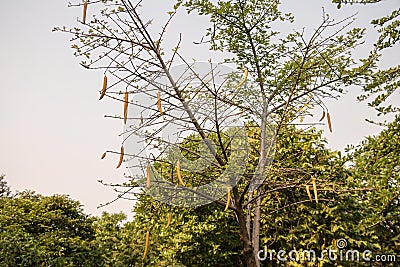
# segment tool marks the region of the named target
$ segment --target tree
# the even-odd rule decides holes
[[[12,198],[0,198],[0,266],[100,266],[101,260],[101,255],[94,244],[95,236],[95,231],[92,225],[93,220],[83,213],[79,203],[70,199],[66,196],[57,195],[48,197],[39,195],[32,192],[26,191],[18,194]]]
[[[269,173],[269,185],[265,186],[265,197],[261,206],[260,241],[262,245],[261,249],[290,251],[296,249],[300,254],[304,249],[314,250],[317,258],[321,256],[322,250],[337,250],[336,241],[344,237],[348,242],[348,247],[362,251],[367,249],[379,253],[379,239],[375,231],[367,228],[359,222],[372,215],[365,213],[365,204],[354,200],[373,189],[372,185],[362,185],[345,166],[347,159],[335,151],[329,151],[326,147],[326,140],[321,138],[321,133],[314,129],[306,131],[291,127],[278,139],[276,157]],[[153,266],[246,266],[240,256],[240,241],[238,237],[238,228],[234,214],[226,211],[215,203],[194,209],[180,207],[172,208],[168,205],[157,202],[146,194],[142,194],[136,205],[132,233],[137,239],[135,251],[145,251],[145,232],[150,231],[150,241],[147,258],[135,257],[138,266],[143,263]],[[321,179],[326,181],[324,187],[318,186],[318,203],[315,203],[315,195],[311,188],[311,202],[308,196],[304,184],[306,179],[311,187],[309,176],[316,173]],[[284,266],[315,266],[317,260],[311,256],[309,260],[287,261]],[[269,255],[261,261],[262,266],[276,266],[283,263],[274,254],[271,258]],[[319,266],[333,266],[326,254],[324,259],[318,261]],[[193,149],[197,146],[189,142],[184,145]],[[365,266],[360,261],[358,266]],[[160,165],[156,168],[166,168]],[[381,232],[390,235],[388,231]],[[262,259],[266,253],[261,253]],[[258,142],[257,138],[252,142]],[[252,154],[257,152],[253,149]],[[340,264],[339,260],[334,263]]]
[[[0,175],[0,197],[9,197],[11,196],[11,192],[10,188],[5,180],[5,175]]]
[[[400,86],[400,65],[396,65],[382,70],[378,70],[372,74],[369,83],[364,88],[364,94],[359,97],[359,100],[370,100],[369,105],[378,111],[378,116],[390,113],[398,113],[400,109],[392,104],[388,104],[388,100],[397,93]],[[398,46],[400,39],[400,9],[398,9],[393,11],[385,17],[375,19],[370,23],[378,29],[379,37],[375,44],[373,52],[372,50],[369,57],[382,58],[382,53],[391,48]],[[338,3],[338,7],[340,8],[342,3],[345,4],[370,4],[382,2],[382,0],[333,0],[334,3]]]
[[[398,115],[394,121],[387,126],[378,136],[373,137],[369,137],[365,140],[359,146],[352,150],[349,159],[353,164],[351,171],[354,181],[363,186],[374,188],[374,190],[360,194],[356,197],[354,202],[358,203],[361,216],[360,221],[360,232],[373,233],[371,240],[375,240],[376,246],[375,250],[377,254],[386,254],[399,255],[400,233],[400,226],[399,222],[400,210],[399,206],[400,198],[400,160],[399,156],[400,148],[399,136],[400,130],[400,118]]]
[[[226,212],[217,204],[214,203],[196,208],[190,208],[178,207],[173,209],[169,206],[158,202],[146,195],[142,195],[138,203],[135,207],[136,215],[134,221],[133,233],[137,233],[136,238],[137,238],[136,247],[142,254],[136,260],[137,267],[144,263],[153,266],[241,266],[240,253],[242,248],[238,233],[238,228],[233,215]],[[148,230],[151,238],[146,258],[142,258],[145,247],[145,237]],[[157,219],[150,215],[157,212]]]
[[[272,184],[278,188],[291,185],[284,182],[270,183],[268,169],[273,157],[275,141],[296,118],[309,115],[310,108],[321,107],[332,131],[331,120],[328,109],[323,102],[323,98],[338,97],[348,85],[362,85],[374,66],[374,57],[357,64],[350,52],[360,44],[363,34],[362,29],[351,29],[346,32],[352,18],[337,22],[324,15],[322,23],[308,39],[302,31],[282,36],[271,27],[280,21],[291,23],[293,16],[279,12],[277,1],[221,1],[215,4],[207,0],[178,1],[161,31],[154,37],[150,21],[143,21],[140,15],[141,1],[136,5],[124,0],[116,1],[102,1],[75,5],[84,7],[84,17],[79,28],[68,29],[64,27],[54,29],[74,35],[72,41],[76,56],[87,57],[81,63],[85,68],[103,70],[105,75],[100,99],[106,96],[124,104],[124,114],[115,118],[123,120],[126,125],[124,133],[124,142],[120,152],[107,151],[120,155],[119,168],[124,158],[129,168],[141,168],[145,175],[138,175],[130,185],[145,188],[147,192],[170,204],[189,206],[200,199],[204,203],[213,202],[228,209],[234,214],[239,228],[238,235],[242,243],[242,257],[246,266],[260,266],[256,255],[260,248],[261,210]],[[191,12],[196,10],[201,15],[209,15],[211,26],[203,42],[210,45],[210,49],[230,53],[234,58],[225,60],[237,69],[243,68],[244,76],[241,82],[237,70],[224,74],[225,79],[219,83],[214,82],[220,73],[219,65],[209,61],[208,71],[201,73],[180,52],[181,37],[177,38],[177,46],[169,50],[164,43],[169,25],[182,3]],[[256,128],[255,135],[259,140],[250,169],[243,173],[243,164],[247,159],[247,131],[242,130],[247,126]],[[186,172],[193,180],[185,186],[179,170],[190,170],[190,161],[180,165],[184,159],[197,160],[209,165],[209,171],[204,171],[201,176]],[[126,149],[134,140],[134,136],[143,138],[146,149],[156,148],[159,152],[148,155],[137,153],[137,148],[127,153]],[[188,136],[194,136],[202,141],[195,140],[202,148],[196,151],[185,150],[182,140]],[[174,126],[178,142],[171,142],[169,138],[160,137],[159,131]],[[99,16],[95,16],[90,21],[86,21],[87,8],[96,5],[103,5]],[[157,165],[169,160],[166,177],[154,172]],[[185,155],[168,159],[167,155],[173,148]],[[172,66],[180,64],[184,68],[177,74]],[[318,183],[324,188],[324,182],[317,176]],[[112,79],[111,86],[107,79],[110,75]],[[125,197],[131,189],[119,196]],[[115,88],[126,88],[124,92]]]
[[[138,243],[137,236],[138,228],[133,228],[134,222],[122,222],[126,219],[126,215],[122,213],[110,214],[104,212],[100,218],[96,218],[93,225],[96,231],[95,235],[96,239],[96,246],[101,253],[102,262],[102,266],[122,267],[127,266],[137,266],[133,264],[142,258],[142,247],[135,245]]]

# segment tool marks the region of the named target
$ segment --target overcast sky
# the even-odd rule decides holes
[[[0,152],[0,174],[4,173],[13,190],[29,189],[45,195],[58,194],[67,194],[82,203],[86,212],[97,215],[104,211],[116,212],[121,211],[129,212],[132,208],[132,202],[119,201],[100,210],[95,207],[116,197],[112,190],[99,184],[98,179],[110,182],[123,182],[123,168],[116,170],[117,158],[112,156],[100,161],[101,154],[106,150],[118,150],[122,141],[118,135],[123,129],[120,121],[103,118],[107,114],[119,114],[121,110],[120,104],[108,100],[98,101],[98,92],[101,88],[103,74],[99,71],[87,71],[80,66],[70,47],[69,36],[51,31],[54,26],[74,26],[82,13],[81,8],[67,8],[67,1],[59,0],[22,0],[20,1],[3,1],[0,7],[0,30],[2,38],[0,45],[0,121],[1,125]],[[283,9],[296,15],[296,21],[290,28],[312,30],[320,23],[322,6],[331,16],[339,19],[358,12],[355,26],[368,28],[367,44],[358,50],[356,55],[366,55],[376,34],[374,29],[368,25],[371,19],[387,14],[398,7],[398,1],[394,0],[370,6],[346,6],[339,10],[327,0],[283,0]],[[343,150],[347,144],[358,144],[365,136],[377,133],[382,129],[365,122],[364,118],[374,118],[375,112],[367,108],[366,103],[357,103],[355,98],[360,92],[353,88],[346,96],[337,101],[327,102],[332,117],[334,130],[332,134],[327,131],[327,127],[322,127],[332,149]],[[211,56],[206,52],[201,53],[190,46],[192,42],[200,39],[206,27],[207,19],[194,16],[187,17],[181,12],[169,34],[173,36],[182,31],[187,54],[194,53],[198,60],[206,60]],[[163,0],[145,0],[143,13],[147,17],[154,16],[159,23],[167,17],[167,11],[171,10],[172,2]],[[399,49],[395,48],[386,54],[382,66],[398,65]]]

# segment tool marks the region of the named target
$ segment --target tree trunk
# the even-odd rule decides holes
[[[260,243],[260,226],[262,194],[261,193],[262,188],[261,186],[264,181],[266,174],[266,168],[270,151],[271,144],[268,144],[267,139],[267,120],[268,104],[264,98],[263,114],[261,122],[260,133],[260,155],[256,172],[253,178],[255,180],[255,184],[250,185],[250,192],[252,196],[253,190],[257,190],[256,197],[255,195],[256,201],[254,209],[254,216],[252,226],[252,233],[251,242],[252,240],[253,253],[255,261],[255,266],[260,267],[260,261],[257,256],[259,251]]]
[[[252,241],[256,263],[256,267],[260,267],[260,261],[257,256],[260,246],[260,227],[261,207],[261,189],[260,187],[257,191],[256,198],[257,199],[255,208],[254,213],[253,226]]]
[[[239,225],[240,235],[240,240],[241,238],[243,244],[243,248],[242,253],[243,261],[247,267],[257,267],[257,263],[254,251],[253,245],[250,239],[250,236],[247,230],[245,214],[242,208],[238,205],[235,207],[235,211],[237,219]]]
[[[248,195],[248,204],[246,210],[246,224],[248,235],[251,236],[251,211],[252,207],[253,191],[250,191]]]

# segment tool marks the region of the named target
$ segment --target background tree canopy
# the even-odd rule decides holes
[[[0,247],[0,266],[96,266],[101,254],[96,250],[92,243],[95,238],[95,232],[92,226],[93,219],[83,213],[81,208],[79,202],[72,200],[66,196],[61,196],[57,195],[48,197],[35,194],[26,190],[12,197],[2,197],[0,203]]]
[[[214,203],[197,209],[174,207],[160,203],[143,193],[134,208],[135,216],[134,221],[124,222],[126,215],[104,213],[100,219],[83,214],[79,204],[65,196],[44,197],[30,192],[24,192],[11,197],[2,196],[0,204],[1,248],[0,252],[1,266],[144,266],[239,266],[243,266],[240,241],[234,215]],[[399,254],[399,195],[400,161],[398,155],[400,151],[399,123],[398,118],[378,136],[368,138],[346,156],[326,148],[326,141],[321,138],[321,133],[314,130],[305,131],[290,127],[278,142],[276,158],[270,172],[270,183],[278,183],[283,180],[292,182],[290,186],[278,190],[272,185],[265,191],[268,196],[262,206],[261,227],[261,243],[271,249],[298,250],[314,248],[318,253],[325,249],[335,249],[335,241],[343,237],[349,242],[348,247],[362,251],[369,248],[375,254]],[[323,176],[327,187],[318,189],[319,204],[309,200],[301,180],[316,172]],[[315,262],[287,262],[286,266],[315,266]],[[143,259],[146,232],[150,233],[148,252]],[[280,263],[275,259],[261,262],[262,266],[275,266]],[[326,258],[319,266],[336,266],[340,262],[333,263]],[[357,266],[369,266],[369,263],[358,262]],[[347,262],[341,262],[342,266],[352,266]],[[281,162],[282,158],[291,158]],[[349,190],[356,188],[360,191]]]

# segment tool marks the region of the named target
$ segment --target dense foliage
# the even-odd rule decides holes
[[[360,220],[361,232],[370,233],[371,237],[369,241],[374,240],[377,253],[391,253],[395,255],[400,255],[400,189],[400,118],[398,115],[395,120],[383,131],[376,137],[369,137],[365,140],[353,152],[350,157],[353,165],[350,169],[353,179],[358,183],[360,187],[369,187],[375,189],[355,196],[354,200],[357,204],[361,216]]]
[[[18,194],[11,198],[3,196],[0,200],[0,266],[96,266],[100,259],[100,252],[94,247],[95,232],[92,226],[93,219],[83,213],[79,203],[64,196],[57,195],[46,197],[27,191]]]
[[[338,238],[346,238],[349,248],[362,251],[368,249],[375,254],[399,254],[400,227],[398,218],[400,214],[399,200],[400,158],[399,117],[378,136],[368,138],[346,156],[326,148],[326,141],[321,138],[321,133],[312,129],[307,131],[290,128],[279,140],[274,163],[269,174],[272,185],[266,185],[266,196],[262,206],[261,229],[261,245],[273,250],[314,249],[318,254],[324,249],[335,249]],[[220,205],[212,204],[197,208],[172,207],[158,202],[143,193],[135,207],[135,219],[126,223],[124,214],[104,214],[99,218],[87,216],[83,213],[79,203],[64,196],[41,196],[28,191],[10,197],[2,196],[0,204],[1,248],[0,252],[1,266],[144,266],[243,266],[241,247],[234,213],[224,210]],[[310,180],[311,175],[317,177],[319,204],[308,199],[303,180]],[[315,262],[300,261],[296,262],[289,261],[285,266],[314,266]],[[262,266],[277,266],[275,257],[261,262]],[[145,236],[149,232],[148,254],[144,258]],[[319,266],[336,266],[326,257]],[[289,182],[290,186],[277,187],[281,181]],[[349,263],[342,262],[343,266],[354,266]]]
[[[316,130],[303,131],[291,128],[279,140],[275,160],[269,174],[271,183],[265,191],[268,195],[263,202],[261,222],[261,244],[274,251],[297,249],[301,251],[305,249],[314,249],[318,253],[325,249],[336,249],[336,241],[341,238],[346,238],[349,248],[363,251],[367,249],[376,253],[397,254],[397,221],[399,209],[397,205],[399,190],[398,184],[391,187],[391,220],[378,210],[385,206],[376,201],[387,199],[384,187],[365,182],[374,180],[365,170],[365,166],[370,166],[372,162],[360,162],[359,151],[343,158],[338,152],[328,150],[325,146],[325,141]],[[242,266],[239,241],[237,237],[238,228],[235,224],[234,214],[223,210],[220,206],[213,204],[196,209],[173,208],[159,203],[143,194],[136,208],[135,222],[144,250],[144,234],[150,229],[152,240],[147,262],[152,266],[215,266]],[[310,180],[310,176],[316,176],[321,183],[318,188],[319,204],[309,200],[302,180]],[[385,130],[379,137],[369,140],[390,140],[393,145],[385,153],[397,153],[399,144],[398,139],[389,138]],[[287,263],[287,266],[314,266],[315,262],[300,261]],[[378,230],[371,227],[373,217],[381,223],[390,223],[393,230],[387,225],[382,225]],[[279,262],[274,259],[262,262],[263,266],[276,266]],[[321,262],[322,266],[334,266],[327,257]],[[394,123],[388,130],[393,135],[398,134]],[[350,168],[344,167],[354,158],[355,165]],[[371,166],[375,172],[381,173],[385,167],[378,168]],[[168,214],[172,214],[172,224],[168,227]],[[373,145],[359,148],[359,150],[369,150]],[[398,158],[392,163],[398,165]],[[154,213],[158,214],[157,218],[152,217]],[[280,188],[277,184],[285,185]],[[383,182],[387,179],[378,179]]]

